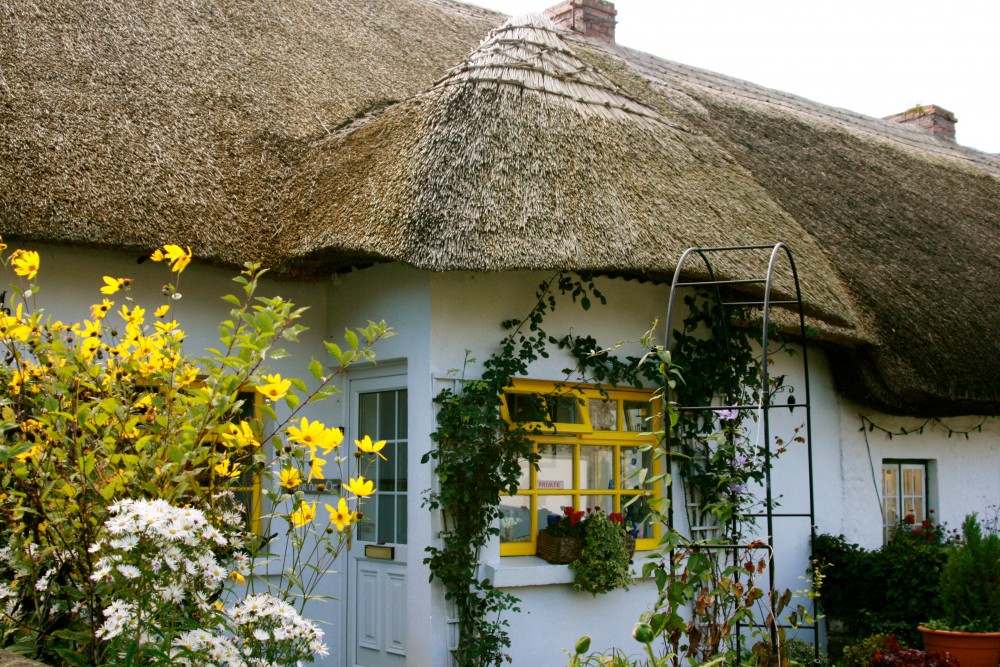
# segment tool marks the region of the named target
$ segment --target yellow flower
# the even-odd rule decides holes
[[[314,455],[317,449],[322,449],[324,454],[327,454],[339,445],[343,438],[343,433],[337,428],[326,428],[324,424],[318,421],[310,421],[303,416],[298,427],[292,425],[286,429],[290,441],[308,447]]]
[[[360,476],[355,479],[350,479],[348,483],[343,485],[344,489],[358,497],[364,497],[372,495],[375,491],[374,484],[371,480],[365,480],[364,476]]]
[[[90,310],[93,318],[97,320],[103,319],[113,307],[114,303],[107,299],[103,299],[101,303],[92,305]]]
[[[312,481],[313,478],[324,479],[323,474],[323,468],[327,461],[314,456],[310,461],[310,467],[307,481]]]
[[[288,392],[291,387],[291,380],[282,380],[279,374],[264,376],[266,384],[256,386],[256,390],[270,400],[276,400],[281,398]]]
[[[114,294],[123,288],[129,288],[131,284],[131,279],[127,278],[114,278],[110,276],[103,276],[104,286],[100,288],[101,293],[108,295]]]
[[[239,449],[250,447],[255,448],[260,445],[254,434],[250,424],[244,420],[238,424],[230,423],[228,426],[228,432],[221,435],[222,439],[228,447]]]
[[[302,483],[302,478],[297,468],[289,468],[287,469],[282,469],[279,474],[279,485],[284,488],[289,490],[293,490]]]
[[[23,317],[22,306],[24,305],[19,303],[13,316],[7,315],[0,311],[0,336],[6,337],[16,341],[25,342],[31,333],[32,329]]]
[[[34,444],[30,449],[15,455],[15,459],[23,461],[29,458],[35,457],[37,455],[42,452],[42,448],[41,444]]]
[[[303,500],[296,511],[292,512],[290,519],[296,528],[301,527],[313,521],[316,515],[316,503],[313,503],[311,506]]]
[[[369,435],[365,435],[362,440],[355,440],[355,443],[359,450],[368,453],[377,455],[384,460],[387,460],[385,456],[379,451],[384,448],[386,441],[382,440],[373,443]]]
[[[130,309],[127,305],[123,305],[119,313],[123,320],[130,324],[138,326],[144,323],[145,310],[140,305]]]
[[[20,276],[26,277],[30,280],[34,278],[39,270],[40,260],[38,252],[34,251],[27,251],[18,249],[14,252],[11,258],[15,273]]]
[[[165,256],[162,250],[158,248],[149,256],[152,261],[160,262],[164,260]]]
[[[163,248],[161,259],[166,258],[171,264],[171,271],[179,273],[182,272],[191,260],[192,254],[189,245],[185,250],[178,245],[172,244],[167,244]],[[155,257],[156,253],[154,253],[153,259],[157,261]]]
[[[221,477],[232,478],[238,476],[241,472],[238,464],[231,464],[230,460],[228,459],[223,459],[213,467],[214,472]]]
[[[81,338],[99,338],[101,335],[101,320],[96,320],[92,322],[88,320],[84,320],[83,324],[74,323],[72,329],[75,334]]]
[[[344,529],[352,524],[356,519],[356,513],[350,511],[345,498],[340,498],[339,502],[336,508],[329,504],[325,504],[325,508],[330,512],[330,522],[337,527],[338,531],[343,532]]]
[[[159,307],[154,311],[154,315],[158,318],[163,318],[169,312],[170,308],[170,304],[164,304]]]
[[[245,583],[245,577],[238,571],[235,570],[230,573],[228,578],[233,581],[237,584],[241,584]]]

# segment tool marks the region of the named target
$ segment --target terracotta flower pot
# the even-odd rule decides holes
[[[918,626],[919,631],[923,634],[924,647],[927,652],[947,652],[953,655],[958,661],[961,667],[996,667],[1000,661],[1000,632],[976,633],[934,630],[922,626]]]

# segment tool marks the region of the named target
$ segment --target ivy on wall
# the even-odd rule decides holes
[[[490,537],[499,534],[500,495],[516,493],[524,464],[533,465],[539,460],[526,427],[508,424],[501,418],[501,395],[515,377],[527,375],[530,364],[548,356],[553,348],[567,351],[576,361],[576,368],[565,370],[566,375],[581,374],[586,380],[615,385],[641,386],[641,376],[657,377],[656,365],[629,358],[623,361],[600,351],[593,337],[568,335],[561,338],[550,336],[543,328],[545,317],[555,310],[560,297],[567,297],[587,311],[595,301],[603,305],[607,301],[590,278],[560,272],[538,285],[534,306],[524,318],[502,322],[506,333],[497,350],[483,363],[483,374],[478,380],[464,381],[459,390],[445,389],[436,398],[438,427],[432,435],[433,448],[421,462],[433,461],[439,487],[427,496],[426,506],[441,511],[443,525],[438,535],[441,545],[427,548],[431,579],[440,581],[457,611],[459,630],[458,646],[453,655],[461,667],[500,665],[507,657],[510,641],[503,612],[518,611],[516,597],[495,588],[490,581],[479,576],[480,552]],[[529,410],[527,421],[552,426],[541,398]]]

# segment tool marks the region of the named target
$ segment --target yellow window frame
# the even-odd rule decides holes
[[[623,449],[646,445],[654,446],[657,441],[658,415],[652,403],[653,390],[628,388],[605,388],[605,396],[597,387],[562,384],[550,381],[518,379],[502,396],[501,414],[508,423],[513,423],[508,398],[510,394],[533,394],[560,398],[571,397],[578,401],[577,420],[571,423],[557,422],[549,425],[539,422],[520,424],[536,433],[530,437],[535,443],[535,451],[547,445],[572,446],[572,488],[539,489],[538,471],[532,467],[528,472],[528,483],[520,488],[515,496],[528,499],[529,533],[530,540],[514,542],[500,542],[500,556],[532,555],[536,553],[538,531],[545,526],[538,526],[539,498],[547,496],[571,497],[574,508],[583,510],[581,497],[605,496],[613,498],[612,511],[623,512],[622,506],[634,497],[658,498],[661,488],[633,489],[623,488],[621,465]],[[580,478],[582,449],[589,446],[612,447],[613,489],[583,489]],[[614,429],[601,429],[594,426],[591,416],[591,401],[615,401]],[[643,404],[649,406],[645,413],[653,418],[641,429],[631,430],[630,415],[626,414],[626,404]],[[651,536],[637,538],[636,550],[655,549],[659,544],[660,526],[653,523]],[[649,475],[659,475],[659,461],[653,457]]]
[[[240,475],[240,484],[228,483],[224,488],[235,493],[239,499],[240,494],[249,494],[250,506],[246,508],[247,514],[247,525],[252,532],[257,535],[262,535],[261,510],[263,496],[261,474],[252,469],[253,456],[260,451],[260,445],[253,450],[248,452],[242,457],[245,461],[239,461],[243,466],[244,471]],[[237,393],[238,398],[244,401],[238,414],[234,414],[230,422],[238,425],[241,419],[253,418],[262,421],[262,414],[260,407],[263,402],[263,396],[252,387],[240,389]],[[210,475],[210,485],[214,492],[216,476],[213,468]],[[218,439],[212,442],[213,448]],[[251,411],[247,413],[248,403]]]

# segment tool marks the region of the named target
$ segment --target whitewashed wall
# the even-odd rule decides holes
[[[299,346],[290,346],[293,357],[274,363],[280,373],[303,375],[310,356],[325,358],[321,339],[341,340],[344,326],[359,327],[371,320],[386,320],[398,335],[377,347],[381,367],[405,368],[409,383],[410,462],[408,597],[407,622],[408,665],[447,665],[448,617],[439,587],[429,587],[422,555],[437,528],[430,513],[422,507],[423,492],[433,484],[430,467],[419,463],[435,427],[433,396],[457,376],[450,371],[462,368],[466,348],[478,361],[465,369],[466,377],[477,378],[481,364],[504,334],[500,321],[525,315],[534,303],[535,289],[546,273],[428,273],[394,265],[380,265],[313,283],[263,280],[261,295],[279,294],[309,308],[304,321],[310,329]],[[948,437],[947,428],[930,423],[922,433],[888,438],[881,432],[868,433],[868,444],[860,431],[860,413],[890,430],[911,429],[924,420],[880,415],[838,399],[823,352],[816,347],[809,349],[812,398],[813,458],[818,531],[839,534],[870,548],[881,544],[881,522],[872,471],[877,479],[882,458],[910,458],[932,460],[932,504],[941,519],[956,527],[966,513],[1000,503],[1000,423],[994,418],[969,437]],[[628,592],[618,591],[597,599],[572,591],[569,569],[532,558],[500,558],[498,544],[489,545],[484,555],[484,573],[521,599],[522,614],[510,616],[514,667],[565,664],[563,649],[570,649],[581,634],[592,634],[594,650],[615,647],[636,651],[630,628],[655,597],[652,585],[639,583]],[[163,301],[159,286],[171,279],[163,265],[147,262],[137,265],[135,256],[70,248],[32,246],[41,251],[40,299],[50,314],[64,321],[89,317],[89,305],[99,301],[103,274],[134,278],[133,298],[150,310]],[[638,338],[666,313],[668,288],[635,281],[597,279],[609,305],[594,303],[588,312],[565,298],[545,323],[547,333],[593,335],[603,346]],[[177,314],[188,332],[187,348],[192,354],[216,341],[216,326],[229,310],[220,295],[240,289],[231,280],[236,271],[193,265],[181,275]],[[800,588],[808,560],[807,527],[790,520],[777,526],[779,587]],[[774,488],[785,510],[798,511],[809,503],[802,452],[790,451],[775,463]],[[320,665],[343,665],[345,636],[344,609],[336,601],[311,606],[308,614],[326,622],[332,655]],[[346,422],[345,401],[336,398],[309,411],[308,416],[336,424]],[[555,353],[531,368],[531,377],[556,380],[570,361]],[[788,374],[788,384],[803,386],[798,357],[778,356],[774,372]],[[784,437],[804,420],[801,414],[778,410],[772,433]],[[332,574],[320,591],[343,600],[343,580]],[[974,417],[943,420],[954,430],[966,430],[983,420]],[[625,345],[618,354],[642,354],[638,345]]]
[[[927,423],[926,419],[885,415],[845,401],[840,404],[840,417],[842,435],[841,462],[844,484],[841,524],[821,525],[825,532],[844,535],[848,540],[867,548],[876,548],[882,544],[881,515],[877,485],[883,459],[912,459],[928,461],[930,504],[938,521],[958,529],[967,513],[978,512],[980,517],[995,516],[1000,500],[1000,419],[973,416],[944,418]],[[891,438],[882,430],[862,431],[861,415],[896,435]],[[970,431],[967,437],[959,432]]]

